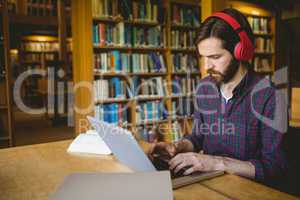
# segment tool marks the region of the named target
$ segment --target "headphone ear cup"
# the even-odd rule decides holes
[[[240,42],[238,43],[237,43],[234,49],[234,56],[237,60],[241,61],[243,57],[242,53],[243,49],[242,43]]]

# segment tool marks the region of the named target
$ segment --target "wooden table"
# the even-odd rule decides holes
[[[66,152],[66,150],[71,141],[65,141],[35,145],[4,149],[0,150],[0,199],[9,200],[19,199],[26,200],[40,200],[47,199],[50,194],[54,192],[63,180],[66,175],[75,172],[130,172],[130,169],[120,164],[111,156],[103,156],[71,155]],[[226,175],[184,187],[174,191],[174,196],[176,200],[194,199],[215,199],[219,200],[238,199],[247,199],[251,200],[256,199],[276,199],[280,200],[295,199],[299,199],[292,196],[275,190],[246,179],[233,175]]]

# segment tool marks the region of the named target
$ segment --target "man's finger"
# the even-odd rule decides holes
[[[191,167],[186,170],[185,171],[183,174],[186,175],[188,175],[194,172],[195,172],[195,168],[193,167]]]
[[[183,168],[187,166],[185,162],[183,162],[176,166],[175,170],[174,168],[174,173],[177,173],[178,172]]]
[[[169,164],[171,170],[172,170],[179,164],[183,162],[182,156],[179,154],[177,155],[173,158],[170,160],[168,164]]]

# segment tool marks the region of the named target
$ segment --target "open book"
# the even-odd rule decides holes
[[[106,155],[111,154],[111,151],[110,150],[99,135],[98,135],[96,131],[92,130],[90,130],[85,133],[79,134],[70,145],[68,149],[67,148],[67,152],[72,153],[82,153],[95,154]]]

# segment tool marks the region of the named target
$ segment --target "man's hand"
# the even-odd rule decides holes
[[[174,173],[176,173],[185,167],[189,167],[188,168],[184,173],[184,175],[187,175],[197,171],[213,171],[218,170],[225,171],[225,169],[222,157],[218,157],[204,154],[200,153],[195,153],[192,152],[188,153],[183,153],[176,155],[173,159],[169,160],[170,170],[174,170]]]
[[[173,143],[160,142],[152,144],[151,145],[147,153],[151,160],[153,157],[155,155],[165,156],[171,158],[175,156],[176,154],[184,152],[190,152],[194,150],[193,144],[188,140],[186,139],[184,139],[177,142]]]
[[[153,158],[155,155],[164,156],[171,158],[175,156],[177,152],[176,145],[172,143],[160,142],[156,143],[151,144],[151,145],[148,152],[147,152],[149,157],[153,160]]]

